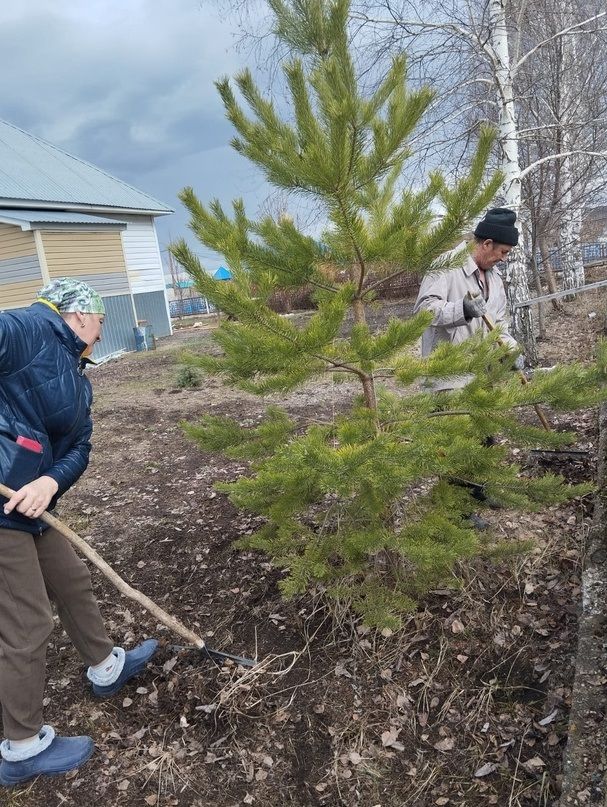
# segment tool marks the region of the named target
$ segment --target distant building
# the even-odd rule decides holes
[[[4,121],[0,121],[0,311],[29,306],[34,301],[36,292],[53,278],[64,276],[76,277],[92,285],[103,297],[107,313],[102,342],[95,348],[94,357],[99,358],[122,349],[135,350],[134,328],[141,319],[150,323],[156,336],[170,335],[171,327],[164,275],[155,226],[154,217],[173,213],[171,208],[96,167]]]

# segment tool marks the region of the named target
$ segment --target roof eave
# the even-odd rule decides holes
[[[25,233],[29,230],[59,231],[66,232],[64,231],[90,232],[94,233],[99,232],[99,224],[83,224],[77,221],[67,221],[63,222],[51,221],[28,221],[18,222],[14,220],[11,222],[0,216],[0,222],[3,224],[11,224],[21,228]],[[117,224],[112,223],[103,225],[103,230],[118,230],[120,231],[128,229],[126,224]]]
[[[12,208],[25,209],[52,210],[59,210],[76,212],[126,214],[157,216],[169,215],[176,212],[171,208],[156,209],[132,208],[104,205],[95,205],[80,203],[73,203],[55,202],[44,200],[35,200],[9,199],[5,197],[0,198],[0,209],[8,209]]]

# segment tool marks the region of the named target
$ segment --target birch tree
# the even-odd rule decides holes
[[[568,36],[559,41],[561,92],[562,106],[558,115],[559,128],[562,132],[563,149],[567,155],[563,160],[560,173],[562,192],[562,215],[560,219],[559,240],[563,289],[575,289],[585,284],[585,275],[581,249],[581,234],[586,186],[583,180],[585,166],[595,167],[597,159],[594,155],[596,149],[607,145],[605,141],[597,145],[592,136],[596,128],[590,125],[593,118],[591,104],[594,99],[591,87],[596,75],[584,55],[577,36]],[[567,27],[571,25],[575,15],[574,3],[570,0],[565,0],[556,19]],[[604,110],[607,86],[603,85],[602,104]],[[586,126],[580,127],[579,121],[586,119]],[[598,165],[599,171],[607,166]],[[591,181],[591,188],[598,183]]]
[[[584,285],[584,269],[580,241],[583,209],[574,192],[576,155],[572,152],[575,146],[571,123],[576,111],[575,97],[578,56],[577,41],[575,37],[564,37],[562,41],[563,67],[562,71],[564,108],[563,147],[568,154],[563,160],[561,172],[563,191],[563,215],[560,230],[561,267],[564,289],[573,289]],[[573,3],[569,0],[564,0],[563,10],[567,23],[571,24],[574,14]]]
[[[557,291],[548,259],[548,245],[558,246],[564,288],[574,288],[584,284],[584,270],[580,248],[581,226],[585,209],[599,202],[607,183],[607,163],[603,154],[607,153],[607,69],[604,58],[605,31],[595,30],[591,40],[575,32],[555,38],[545,47],[536,52],[534,60],[527,63],[519,75],[518,83],[519,107],[519,133],[523,165],[540,161],[539,166],[525,178],[522,190],[526,205],[531,211],[533,239],[541,252],[549,292]],[[523,26],[528,46],[574,24],[575,4],[570,0],[557,7],[551,0],[540,1],[525,11]],[[554,162],[542,161],[547,155],[562,152],[568,155]],[[601,4],[593,0],[586,13],[599,12]]]

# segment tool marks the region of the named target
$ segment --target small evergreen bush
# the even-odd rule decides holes
[[[201,382],[201,375],[193,366],[186,365],[181,367],[176,378],[176,386],[181,389],[190,388],[196,388],[200,386]]]

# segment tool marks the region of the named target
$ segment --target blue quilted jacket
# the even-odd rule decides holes
[[[81,355],[86,345],[66,324],[60,315],[44,303],[36,303],[28,308],[0,315],[0,480],[13,490],[45,474],[58,482],[58,491],[49,508],[54,507],[57,500],[83,473],[88,463],[92,425],[90,413],[92,394],[90,382],[82,372]],[[16,529],[38,534],[47,527],[42,521],[29,519],[14,511],[7,516],[2,509],[6,499],[0,496],[0,528]],[[15,443],[18,435],[35,440],[43,446],[43,453],[36,453]]]

